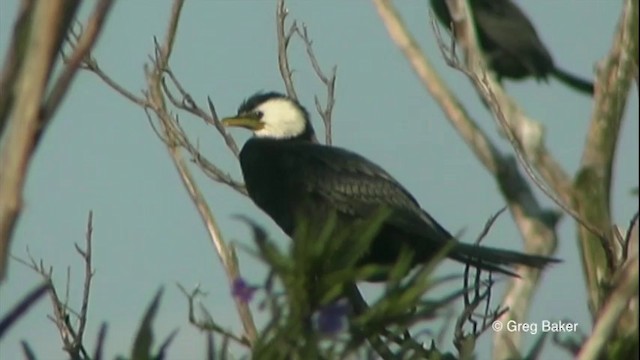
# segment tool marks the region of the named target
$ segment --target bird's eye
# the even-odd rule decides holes
[[[262,111],[258,110],[257,110],[255,111],[254,112],[254,116],[259,119],[261,119],[263,116],[264,115]]]

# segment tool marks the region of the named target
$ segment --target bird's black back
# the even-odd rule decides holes
[[[510,0],[469,0],[470,10],[474,18],[479,44],[485,54],[489,67],[493,69],[499,78],[503,77],[517,79],[532,76],[539,78],[546,78],[554,69],[552,57],[540,39],[533,25],[521,9]],[[431,0],[432,7],[439,20],[445,26],[449,27],[452,20],[445,0]]]
[[[239,155],[246,185],[250,196],[257,205],[268,214],[291,237],[295,230],[296,214],[323,224],[332,211],[336,211],[339,219],[346,223],[372,216],[383,206],[391,210],[391,214],[382,227],[363,263],[391,264],[396,260],[404,244],[416,252],[416,261],[424,261],[434,255],[452,236],[421,208],[411,194],[382,168],[362,156],[344,149],[297,140],[284,140],[253,138],[246,143]]]
[[[251,199],[277,223],[292,238],[301,216],[317,230],[321,230],[331,215],[337,214],[338,226],[349,226],[356,221],[367,220],[383,208],[392,211],[374,237],[369,249],[359,263],[366,264],[391,265],[397,261],[403,249],[408,248],[413,252],[413,264],[424,263],[436,255],[447,244],[453,245],[447,256],[452,259],[487,270],[511,274],[503,265],[523,264],[534,267],[542,267],[556,259],[506,250],[459,243],[418,204],[411,194],[382,168],[358,154],[339,148],[312,143],[304,138],[285,139],[251,138],[244,146],[240,154],[240,160],[245,182]],[[370,279],[375,281],[383,278]]]

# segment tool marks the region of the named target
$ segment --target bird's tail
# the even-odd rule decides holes
[[[580,78],[561,69],[555,67],[552,72],[552,74],[554,77],[570,87],[580,92],[587,94],[593,95],[594,91],[594,86],[593,82]]]
[[[514,251],[468,244],[459,243],[449,252],[449,257],[457,261],[485,270],[497,272],[513,276],[518,275],[503,266],[522,265],[540,269],[551,263],[557,263],[561,260],[544,256],[526,254]]]

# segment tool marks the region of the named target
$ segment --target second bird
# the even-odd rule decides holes
[[[574,89],[585,94],[593,94],[594,87],[592,82],[578,77],[556,66],[550,53],[539,37],[533,25],[521,9],[510,0],[467,0],[474,19],[479,45],[485,55],[488,65],[496,74],[499,80],[503,78],[520,79],[532,76],[539,80],[546,80],[550,75]],[[445,27],[450,28],[452,20],[447,4],[447,0],[431,0],[431,5],[438,19]]]
[[[296,233],[298,215],[311,222],[314,229],[320,229],[332,214],[337,213],[338,226],[348,226],[357,221],[369,218],[382,207],[389,209],[391,213],[375,236],[369,250],[361,260],[359,264],[393,265],[404,247],[413,251],[412,265],[416,265],[432,259],[447,244],[453,245],[447,256],[454,260],[488,270],[512,274],[505,266],[522,265],[539,268],[557,260],[548,257],[525,254],[513,251],[460,243],[419,205],[415,198],[397,181],[382,168],[360,155],[345,149],[312,142],[314,133],[306,110],[295,100],[278,93],[259,93],[246,100],[238,109],[237,115],[223,120],[223,125],[247,128],[255,135],[246,142],[240,153],[240,163],[244,179],[250,198],[279,225],[282,230],[291,237]]]

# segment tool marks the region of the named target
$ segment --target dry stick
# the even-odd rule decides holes
[[[605,237],[599,229],[583,219],[579,213],[566,201],[571,198],[571,193],[561,196],[547,186],[544,180],[539,178],[529,161],[527,154],[531,152],[526,150],[519,135],[514,131],[514,126],[518,129],[520,134],[524,133],[524,128],[536,123],[526,117],[517,107],[512,99],[508,97],[493,77],[487,75],[487,69],[476,41],[476,36],[470,13],[466,11],[466,6],[456,1],[449,2],[450,5],[457,4],[456,13],[462,12],[466,16],[453,16],[459,20],[459,25],[464,25],[461,34],[456,34],[466,51],[470,70],[464,68],[458,61],[448,58],[448,63],[468,76],[485,101],[489,104],[497,124],[502,129],[516,154],[516,158],[534,184],[555,203],[579,223],[601,238]],[[537,141],[533,150],[536,154],[541,152],[545,153],[546,164],[556,164],[550,158],[541,141]],[[564,178],[563,171],[555,169],[545,169],[544,173],[551,177],[559,177]],[[568,186],[564,184],[564,191],[569,190]],[[509,110],[509,117],[505,113],[505,108]],[[436,26],[432,20],[432,26]],[[443,44],[439,40],[439,45]]]
[[[577,359],[597,359],[604,350],[608,341],[613,334],[620,319],[626,312],[630,299],[638,295],[639,274],[638,272],[639,264],[637,256],[626,265],[618,283],[602,308],[592,333],[588,340],[582,347],[578,355]]]
[[[210,115],[214,125],[218,131],[223,137],[228,148],[229,147],[237,159],[239,156],[239,151],[236,143],[232,136],[228,133],[226,129],[222,124],[220,120],[214,105],[210,97],[208,95],[207,101],[210,113]]]
[[[480,277],[482,270],[476,268],[474,283],[474,296],[472,300],[470,295],[469,274],[471,265],[466,263],[463,278],[463,287],[466,290],[463,297],[464,303],[464,311],[458,318],[455,325],[455,331],[454,342],[458,350],[462,353],[465,351],[464,346],[465,342],[464,327],[467,321],[473,324],[473,330],[471,334],[474,338],[474,342],[488,327],[487,323],[487,319],[491,319],[491,322],[495,321],[506,312],[508,308],[498,309],[494,312],[490,313],[489,309],[491,298],[491,290],[494,283],[491,278],[491,272],[489,272],[489,278],[486,290],[481,293],[482,282]],[[506,210],[505,206],[488,219],[480,234],[476,238],[475,244],[479,245],[488,234],[497,219]],[[478,333],[477,328],[477,323],[473,318],[473,313],[484,300],[485,304],[485,310],[483,318],[482,328]]]
[[[297,26],[294,31],[300,36],[304,43],[309,60],[316,75],[326,87],[327,93],[327,101],[324,109],[323,109],[317,96],[314,97],[316,109],[322,119],[325,129],[325,144],[330,145],[332,144],[332,113],[335,102],[335,84],[336,80],[337,66],[333,66],[330,77],[327,77],[323,72],[318,62],[313,50],[312,41],[309,36],[307,27],[303,23],[303,28],[302,32]]]
[[[92,14],[87,23],[81,37],[79,38],[72,54],[66,63],[66,67],[56,81],[44,106],[41,116],[45,122],[44,127],[60,105],[81,64],[94,45],[101,31],[107,16],[113,4],[113,0],[100,0],[96,5]]]
[[[172,94],[164,80],[162,81],[163,89],[165,93],[175,107],[186,111],[200,118],[206,123],[214,126],[219,133],[223,138],[228,148],[229,148],[236,158],[239,156],[239,150],[235,141],[226,130],[219,119],[210,98],[208,98],[208,102],[210,114],[208,114],[194,101],[192,96],[188,93],[172,71],[167,65],[165,72],[176,88],[182,97],[181,101]]]
[[[17,79],[13,90],[15,102],[12,110],[11,119],[7,125],[0,150],[0,226],[0,281],[4,280],[9,252],[9,244],[22,207],[22,192],[30,162],[36,143],[36,139],[39,129],[41,103],[45,93],[52,63],[58,51],[55,47],[60,29],[61,20],[65,15],[63,11],[65,7],[62,0],[54,1],[38,1],[33,10],[31,25],[28,37],[23,43],[26,53],[22,70]]]
[[[183,133],[179,145],[185,148],[193,157],[194,161],[209,178],[215,181],[229,186],[240,194],[247,195],[247,190],[241,182],[235,180],[228,174],[223,171],[214,164],[201,155],[199,151],[193,145]],[[145,111],[152,106],[148,99],[146,93],[144,98],[135,95],[121,85],[102,70],[95,59],[89,56],[89,58],[85,60],[84,69],[96,75],[108,86],[113,90],[134,104],[142,107]],[[163,142],[166,141],[155,126],[151,119],[149,123],[154,132]],[[180,103],[170,92],[166,91],[165,92],[172,103]],[[146,118],[150,119],[148,113]]]
[[[618,140],[627,101],[637,67],[638,55],[638,0],[627,0],[623,4],[617,27],[609,53],[602,63],[597,78],[594,99],[595,105],[587,134],[581,162],[575,181],[576,194],[575,202],[582,213],[610,234],[612,226],[611,201],[612,174]],[[606,295],[606,285],[615,266],[615,239],[612,235],[603,241],[590,235],[585,229],[578,227],[584,270],[588,286],[590,311],[593,318],[597,317]],[[621,333],[627,332],[619,329]]]
[[[525,169],[525,172],[538,187],[561,207],[579,221],[582,220],[573,209],[547,189],[543,182],[536,177],[527,159],[523,154],[525,152],[518,137],[514,134],[511,123],[507,122],[502,110],[506,107],[511,111],[509,118],[514,118],[521,131],[534,122],[526,118],[521,112],[516,111],[517,105],[505,95],[500,86],[494,80],[491,84],[493,88],[488,87],[486,79],[486,68],[476,40],[475,28],[466,1],[454,0],[447,3],[452,13],[460,15],[451,17],[461,20],[456,23],[457,36],[466,51],[467,63],[472,66],[472,71],[467,71],[463,66],[454,66],[468,76],[490,107],[499,126],[507,136],[516,154],[516,158]],[[530,302],[531,297],[538,279],[535,274],[530,282],[513,282],[505,297],[504,304],[512,310],[507,316],[518,321],[523,321]],[[502,332],[496,334],[494,338],[494,357],[501,358],[514,356],[522,334],[515,332]],[[535,143],[537,152],[547,152],[542,145],[541,137]],[[555,226],[555,221],[546,220],[547,229],[539,228],[544,232],[551,229]],[[474,71],[479,71],[483,76],[482,82]],[[555,246],[554,234],[551,234],[551,245]],[[448,64],[459,65],[459,61],[453,61]],[[496,91],[500,91],[500,96],[496,98]],[[442,41],[438,40],[442,50]],[[528,242],[533,240],[525,236]],[[432,26],[436,27],[433,19]],[[503,322],[508,320],[503,318]]]
[[[91,281],[94,275],[94,271],[92,267],[92,246],[93,224],[93,212],[90,210],[88,217],[86,235],[86,247],[83,251],[76,243],[75,245],[76,251],[80,254],[84,261],[85,265],[85,276],[83,288],[82,302],[80,312],[78,329],[77,334],[78,339],[81,344],[86,324],[89,301],[89,297],[91,285]]]
[[[297,92],[293,83],[288,56],[288,47],[293,35],[298,34],[305,44],[306,49],[309,60],[315,73],[327,89],[327,103],[323,110],[316,95],[314,98],[316,109],[321,117],[325,128],[325,143],[329,146],[332,142],[332,113],[335,102],[335,86],[337,67],[333,67],[331,77],[325,76],[321,69],[313,51],[312,44],[306,27],[301,31],[296,22],[294,20],[285,34],[285,23],[288,11],[285,7],[284,0],[278,0],[276,12],[276,32],[278,44],[278,61],[280,73],[284,83],[288,95],[293,99],[298,100]],[[311,141],[317,143],[318,141],[314,133]]]
[[[232,152],[236,158],[239,156],[239,151],[234,139],[225,130],[220,121],[210,98],[208,98],[208,104],[211,115],[206,113],[194,102],[192,97],[184,88],[175,76],[167,63],[164,73],[167,74],[182,96],[182,100],[180,100],[169,90],[167,85],[163,78],[161,83],[163,91],[172,104],[176,107],[199,117],[208,124],[213,124],[224,139],[227,146]],[[214,164],[202,156],[199,151],[190,141],[180,126],[180,140],[178,145],[184,148],[192,155],[192,159],[201,169],[204,173],[214,181],[228,185],[233,189],[246,196],[248,194],[244,185],[240,182],[235,180],[228,174],[224,172]],[[158,134],[154,126],[154,130],[159,137],[163,139],[163,136]],[[176,126],[179,127],[179,123],[176,121]]]
[[[295,22],[293,22],[289,30],[286,34],[284,29],[285,25],[285,21],[288,14],[288,9],[285,8],[284,0],[278,0],[276,8],[276,28],[278,47],[278,63],[281,76],[284,82],[287,93],[293,99],[297,100],[298,98],[292,79],[292,72],[291,72],[288,60],[287,51],[290,40],[297,26]]]
[[[55,111],[62,101],[82,60],[93,45],[102,28],[105,17],[109,10],[111,1],[101,0],[89,21],[90,31],[81,40],[72,58],[72,62],[66,65],[61,75],[56,82],[43,108],[41,106],[52,66],[59,49],[54,47],[60,44],[61,31],[66,31],[64,20],[71,15],[65,13],[67,7],[60,1],[39,1],[33,9],[30,38],[24,40],[27,55],[15,88],[15,104],[5,143],[0,152],[0,166],[3,170],[0,176],[0,216],[0,281],[4,278],[9,243],[15,223],[20,213],[21,203],[21,193],[30,159],[47,125],[51,121]]]
[[[211,333],[217,333],[245,347],[250,347],[250,345],[245,338],[239,337],[233,333],[224,329],[214,322],[212,317],[206,309],[202,308],[202,310],[206,316],[206,320],[204,321],[199,320],[196,316],[194,303],[197,297],[206,294],[200,290],[199,286],[197,286],[189,293],[181,284],[177,284],[178,287],[188,300],[188,318],[190,323],[195,327],[202,331],[205,331]]]
[[[229,186],[234,190],[244,195],[248,195],[246,189],[242,183],[234,179],[200,154],[200,153],[185,136],[184,140],[180,141],[180,145],[186,149],[193,157],[194,161],[208,177],[215,181]],[[99,77],[105,84],[128,100],[146,110],[152,106],[148,99],[136,96],[121,85],[104,72],[99,66],[96,60],[90,57],[86,60],[84,69],[93,73]],[[153,130],[160,139],[166,141],[157,129],[151,119],[150,124]],[[172,103],[179,100],[171,97],[173,94],[166,93]],[[147,113],[147,117],[150,118]]]
[[[534,184],[548,197],[573,218],[592,233],[604,241],[606,237],[598,228],[587,221],[574,209],[561,198],[555,194],[553,190],[548,187],[544,181],[537,176],[536,172],[532,167],[525,154],[526,152],[520,140],[513,129],[511,124],[505,115],[499,103],[505,103],[497,98],[496,91],[497,85],[494,80],[489,77],[484,69],[481,69],[481,75],[475,72],[469,73],[470,77],[478,89],[481,89],[481,94],[488,100],[493,112],[496,116],[494,118],[504,131],[515,152],[518,161]]]
[[[152,69],[147,68],[147,77],[151,107],[163,126],[163,130],[167,137],[165,143],[170,156],[179,174],[181,179],[200,215],[209,233],[217,253],[227,274],[230,283],[239,276],[239,270],[230,250],[223,239],[216,222],[209,207],[204,199],[179,151],[177,144],[174,140],[181,135],[176,130],[173,120],[167,111],[162,89],[162,74],[168,65],[180,15],[184,0],[175,0],[172,7],[170,22],[162,45],[156,46]],[[257,331],[248,305],[238,299],[234,299],[243,325],[246,337],[250,344],[254,343],[257,337]]]
[[[568,203],[572,201],[572,187],[571,178],[549,152],[540,138],[535,144],[535,148],[529,153],[533,153],[532,159],[535,163],[537,169],[545,181],[564,202]],[[446,0],[450,13],[455,14],[452,18],[462,20],[453,24],[454,37],[461,37],[461,43],[466,46],[468,63],[481,62],[483,58],[476,41],[475,28],[472,24],[469,16],[465,5],[455,0]],[[540,128],[540,124],[525,116],[514,101],[501,92],[500,101],[512,112],[508,116],[517,127],[522,135],[527,127]],[[471,77],[470,72],[461,66],[455,55],[455,47],[456,39],[452,36],[451,47],[452,58],[445,57],[446,63]],[[442,53],[446,53],[439,29],[431,15],[431,25]],[[502,88],[496,83],[495,87]],[[488,101],[484,95],[483,100]]]
[[[109,87],[116,92],[131,102],[143,108],[147,108],[150,107],[150,103],[148,101],[145,97],[137,96],[122,86],[116,81],[105,73],[100,67],[96,60],[90,56],[85,61],[83,69],[87,70],[96,75]]]
[[[248,194],[245,185],[233,179],[229,174],[224,172],[214,164],[201,155],[198,149],[191,143],[181,125],[176,114],[175,121],[170,121],[172,132],[171,131],[172,137],[171,142],[175,143],[173,145],[184,148],[192,157],[192,161],[197,164],[204,173],[213,180],[220,183],[225,184],[241,194],[247,196]],[[158,136],[163,142],[167,143],[168,139],[163,135]],[[153,124],[153,122],[150,118],[150,123]]]
[[[11,43],[7,50],[0,76],[0,137],[1,139],[7,124],[9,112],[12,107],[13,97],[13,87],[17,78],[21,71],[21,67],[24,63],[26,52],[22,45],[32,25],[32,19],[33,9],[35,2],[31,0],[22,0],[16,16],[11,39]]]
[[[185,134],[179,145],[183,147],[192,155],[194,161],[208,177],[215,181],[229,186],[234,190],[246,196],[247,192],[244,184],[234,179],[200,154],[196,147],[192,145]],[[110,88],[134,104],[142,107],[145,111],[152,106],[147,97],[149,95],[143,92],[144,97],[136,96],[104,72],[100,67],[97,61],[89,53],[85,58],[82,68],[96,75]],[[209,100],[209,107],[212,112],[211,116],[205,115],[203,120],[208,123],[211,121],[219,123],[215,110]],[[165,89],[165,93],[170,100],[175,105],[180,103],[171,92]],[[149,122],[152,129],[161,140],[166,141],[156,128],[152,120]],[[233,146],[229,141],[234,142],[230,136],[224,139],[233,152]],[[167,64],[165,70],[168,74],[172,74]],[[176,78],[176,87],[181,86]],[[79,38],[77,34],[73,33],[72,36]],[[163,88],[167,85],[163,82]],[[148,120],[150,118],[147,113]]]
[[[448,119],[487,170],[493,175],[500,186],[500,190],[508,202],[509,209],[525,241],[526,248],[535,249],[536,253],[549,255],[556,245],[555,222],[549,221],[545,210],[541,208],[525,178],[520,174],[515,162],[501,154],[487,136],[468,115],[460,103],[446,86],[434,70],[400,19],[391,2],[387,0],[373,0],[380,16],[388,31],[391,38],[402,51],[423,84],[444,111]],[[540,271],[522,266],[517,269],[520,279],[510,283],[510,288],[504,299],[504,305],[510,308],[507,316],[523,319],[530,305],[536,285],[539,280]],[[518,345],[520,333],[509,333],[511,343]]]
[[[53,271],[52,267],[46,268],[42,259],[37,263],[27,248],[29,261],[24,260],[16,257],[11,257],[41,275],[47,285],[53,309],[53,316],[47,316],[57,327],[63,343],[63,348],[69,355],[73,359],[79,359],[81,353],[84,358],[88,358],[88,354],[85,349],[83,343],[83,336],[85,329],[87,318],[91,281],[94,274],[91,261],[92,251],[92,212],[90,212],[87,226],[86,243],[86,249],[82,250],[76,243],[74,246],[83,259],[85,266],[85,275],[81,308],[79,314],[68,306],[69,295],[68,294],[70,283],[70,271],[67,272],[67,279],[64,303],[60,298],[54,285],[52,277]],[[78,330],[76,331],[71,323],[69,313],[78,318]]]

